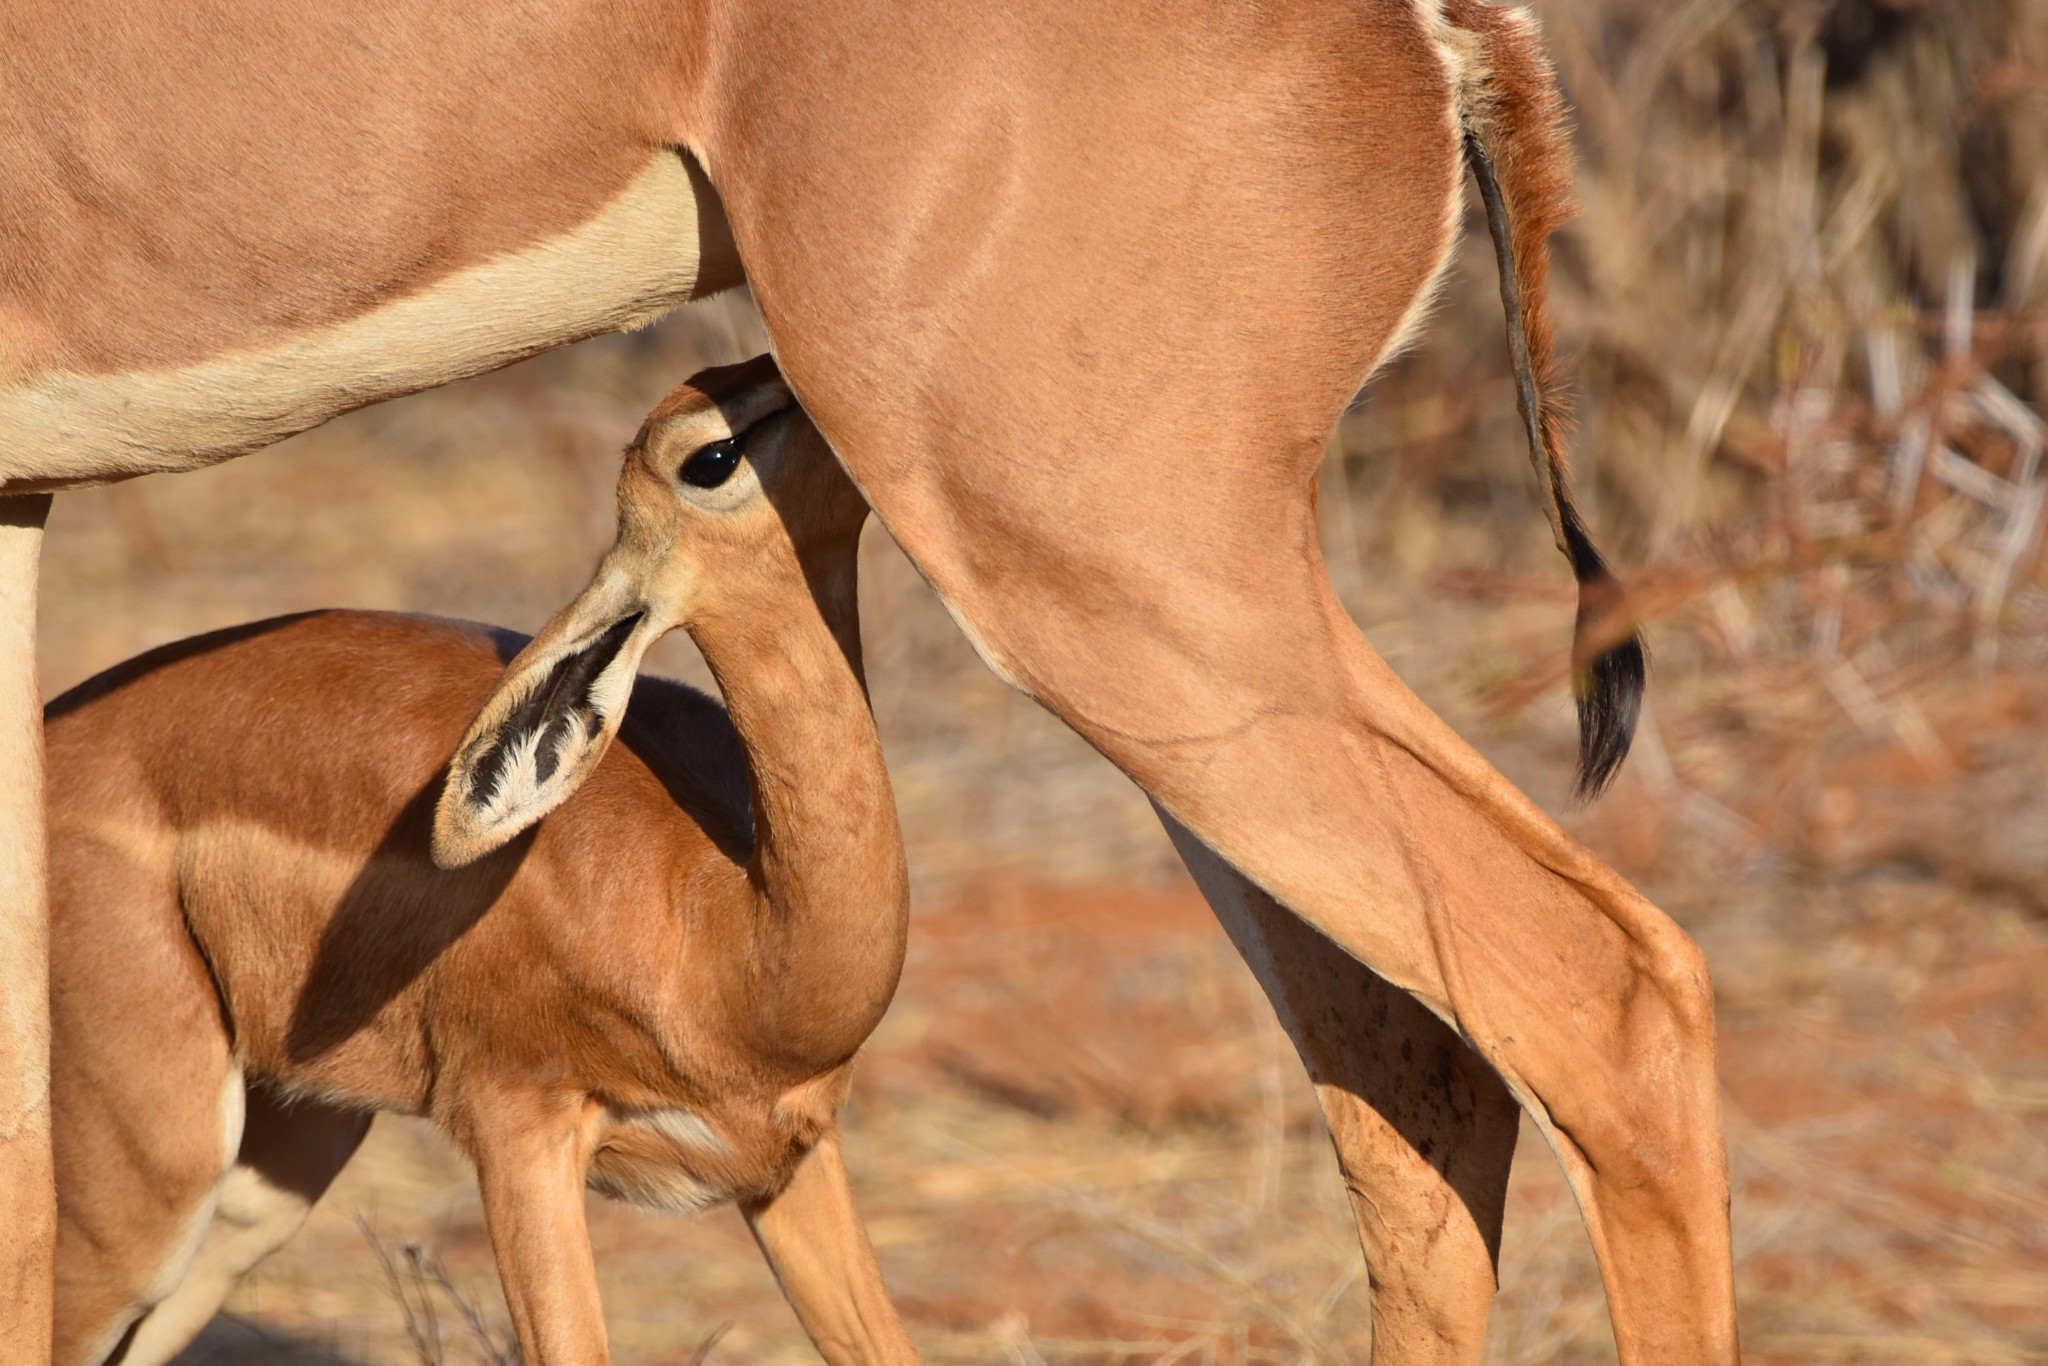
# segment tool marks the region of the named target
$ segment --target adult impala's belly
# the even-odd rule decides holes
[[[485,371],[586,336],[643,325],[691,298],[738,281],[717,198],[687,158],[664,150],[596,214],[574,228],[530,247],[451,272],[432,284],[287,340],[168,368],[97,374],[50,372],[0,380],[0,487],[11,493],[79,485],[203,466],[248,452],[361,406]]]

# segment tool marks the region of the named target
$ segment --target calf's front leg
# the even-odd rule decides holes
[[[826,1361],[833,1366],[884,1363],[918,1363],[919,1357],[889,1297],[863,1223],[855,1205],[836,1134],[827,1134],[802,1160],[788,1184],[772,1198],[743,1203],[741,1209],[794,1311]]]
[[[579,1104],[521,1098],[496,1103],[460,1135],[476,1164],[487,1225],[508,1306],[527,1366],[604,1366],[611,1359],[585,1214],[583,1193],[589,1153]]]

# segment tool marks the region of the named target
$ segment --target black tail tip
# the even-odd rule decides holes
[[[1639,636],[1633,632],[1624,640],[1607,650],[1578,672],[1576,689],[1579,730],[1579,767],[1573,799],[1576,804],[1595,799],[1607,788],[1629,752],[1640,713],[1648,666],[1648,653]]]
[[[1607,788],[1629,752],[1640,713],[1648,668],[1648,656],[1622,586],[1593,544],[1575,508],[1560,490],[1558,498],[1565,548],[1579,586],[1579,603],[1574,638],[1574,684],[1579,726],[1579,764],[1573,804],[1591,801]]]

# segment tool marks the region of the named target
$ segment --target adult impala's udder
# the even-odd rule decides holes
[[[283,342],[170,368],[113,374],[46,372],[0,381],[0,488],[13,493],[200,467],[261,447],[352,409],[487,370],[596,333],[639,327],[695,296],[737,282],[737,272],[715,195],[683,154],[662,150],[619,195],[577,227],[526,249],[458,267],[429,286]],[[700,240],[700,224],[714,225],[716,240]]]

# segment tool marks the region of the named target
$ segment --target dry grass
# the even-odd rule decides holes
[[[2044,557],[2043,291],[2048,288],[2048,5],[2037,3],[1604,3],[1544,8],[1547,27],[1582,132],[1581,216],[1560,235],[1557,309],[1583,390],[1577,460],[1604,538],[1624,551],[1658,665],[1627,804],[1611,803],[1600,834],[1636,870],[1759,858],[1830,872],[1892,863],[2048,902],[2048,775],[2038,738],[2044,698],[2034,680],[2048,654],[2048,557]],[[1525,491],[1485,252],[1469,240],[1432,342],[1385,377],[1341,429],[1326,471],[1331,561],[1348,598],[1383,648],[1404,651],[1414,586],[1504,610],[1520,603],[1527,624],[1466,641],[1459,677],[1440,659],[1419,682],[1426,696],[1472,726],[1556,732],[1568,588]],[[1511,766],[1541,796],[1562,795],[1546,766]]]
[[[1613,796],[1568,821],[1702,937],[1719,986],[1746,1346],[1759,1361],[2025,1362],[2048,1350],[2048,564],[2043,555],[2043,297],[2048,284],[2048,4],[2043,0],[1599,1],[1540,5],[1581,132],[1583,213],[1561,238],[1556,309],[1582,397],[1577,462],[1603,539],[1632,570],[1658,662],[1644,735]],[[909,838],[918,894],[912,972],[874,1047],[852,1115],[850,1154],[892,1283],[931,1361],[1200,1363],[1356,1359],[1369,1339],[1356,1244],[1299,1069],[1245,973],[1182,882],[1142,797],[1060,726],[989,678],[906,563],[875,533],[864,558],[863,600],[876,703]],[[214,472],[60,498],[47,553],[45,675],[53,691],[154,642],[319,604],[393,607],[535,626],[576,588],[608,536],[616,450],[649,404],[694,367],[759,348],[745,301],[724,302],[637,337],[606,340],[350,418]],[[1521,464],[1487,250],[1468,241],[1434,329],[1341,425],[1325,475],[1326,551],[1353,614],[1410,682],[1540,800],[1562,804],[1573,745],[1562,674],[1572,601]],[[386,1121],[301,1239],[246,1285],[193,1361],[483,1361],[504,1328],[472,1184],[458,1161],[417,1124]],[[811,1360],[736,1218],[685,1223],[592,1205],[618,1360]],[[1612,1359],[1596,1278],[1568,1195],[1532,1139],[1516,1172],[1492,1353],[1499,1363]],[[353,1220],[361,1214],[394,1252],[395,1293]],[[703,679],[680,641],[653,667]]]

